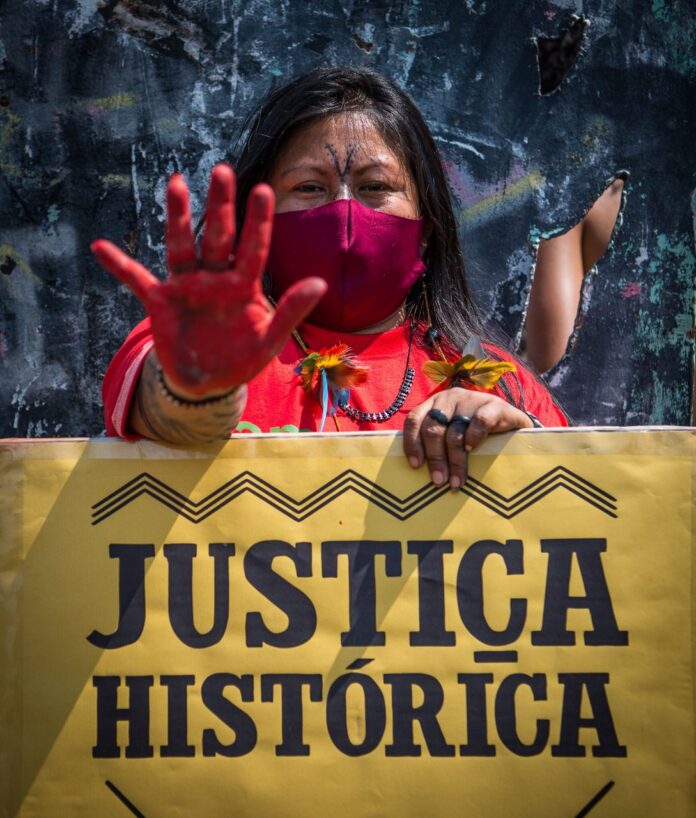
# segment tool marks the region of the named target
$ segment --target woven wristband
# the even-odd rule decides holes
[[[230,399],[240,387],[234,387],[229,391],[221,395],[209,398],[204,398],[200,400],[192,400],[184,398],[172,392],[166,383],[161,365],[158,365],[156,370],[159,387],[162,394],[169,402],[179,407],[192,409],[201,408],[215,404],[222,403]]]

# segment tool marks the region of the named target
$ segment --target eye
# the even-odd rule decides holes
[[[383,182],[376,182],[371,182],[365,183],[361,186],[361,190],[366,193],[371,194],[376,194],[389,192],[391,189],[389,185]]]
[[[323,192],[323,188],[320,184],[316,183],[309,182],[305,182],[297,185],[293,187],[293,191],[306,194],[314,194],[318,193]]]

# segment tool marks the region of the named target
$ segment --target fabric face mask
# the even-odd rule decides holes
[[[380,322],[398,310],[413,285],[426,269],[419,254],[424,219],[410,219],[373,210],[352,199],[343,199],[311,209],[275,214],[268,264],[272,293],[276,300],[292,284],[309,276],[319,276],[329,284],[329,290],[307,320],[321,327],[342,331],[356,331]]]

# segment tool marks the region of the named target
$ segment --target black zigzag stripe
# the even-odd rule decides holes
[[[429,483],[403,499],[398,497],[352,470],[347,470],[313,491],[300,501],[295,500],[266,481],[245,470],[198,502],[192,501],[148,473],[142,473],[93,506],[93,523],[98,523],[142,495],[148,495],[192,522],[199,522],[247,491],[297,521],[301,521],[329,503],[348,490],[352,490],[399,519],[406,519],[440,495],[447,492],[447,487],[437,487]]]
[[[406,520],[449,492],[448,485],[438,487],[429,482],[402,499],[351,468],[333,477],[298,501],[272,484],[247,470],[237,475],[198,501],[194,501],[147,472],[141,473],[100,500],[92,506],[92,525],[98,524],[143,496],[148,496],[193,523],[199,523],[247,492],[296,522],[304,520],[351,490],[401,522]],[[610,517],[617,518],[617,502],[615,497],[564,466],[556,466],[508,498],[476,478],[470,477],[460,491],[501,517],[511,519],[557,489],[564,489]]]
[[[560,487],[564,488],[610,516],[616,517],[616,498],[563,466],[557,466],[509,498],[505,497],[474,478],[469,478],[462,491],[503,516],[509,519],[537,502],[543,497]]]

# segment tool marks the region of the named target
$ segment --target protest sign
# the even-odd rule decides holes
[[[0,446],[1,548],[0,815],[26,818],[88,816],[236,816],[456,817],[693,816],[696,812],[694,698],[694,431],[601,431],[571,430],[498,435],[470,458],[470,479],[458,493],[431,485],[424,469],[409,469],[396,435],[246,436],[219,445],[190,449],[113,441],[3,442]]]

